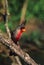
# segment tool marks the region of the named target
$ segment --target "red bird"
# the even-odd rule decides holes
[[[25,33],[25,27],[26,21],[25,21],[20,25],[13,31],[11,31],[11,38],[13,41],[14,42],[19,46],[20,46],[18,43],[18,42],[20,39],[23,33],[24,31]],[[10,55],[16,55],[14,52],[10,51]]]
[[[17,45],[17,43],[20,39],[23,33],[24,31],[25,33],[25,27],[26,21],[25,21],[20,25],[13,31],[11,31],[11,38]]]

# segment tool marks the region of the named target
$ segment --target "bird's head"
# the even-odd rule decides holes
[[[21,31],[24,32],[26,31],[25,27],[21,27]]]
[[[26,31],[26,27],[25,29],[26,24],[26,20],[24,20],[20,26],[21,31],[24,32]]]

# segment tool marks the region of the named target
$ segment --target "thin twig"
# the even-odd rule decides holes
[[[18,65],[22,65],[18,56],[15,56],[16,62],[17,60]]]
[[[8,14],[9,16],[8,7],[8,1],[7,0],[3,0],[5,1],[5,3],[4,7],[6,16],[5,25],[6,30],[9,37],[11,40],[11,36],[10,31],[8,25]]]

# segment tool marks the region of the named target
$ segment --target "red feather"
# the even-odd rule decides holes
[[[22,31],[20,30],[17,35],[16,38],[18,41],[20,39],[22,35]]]

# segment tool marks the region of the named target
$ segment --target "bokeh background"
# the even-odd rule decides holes
[[[23,18],[22,17],[24,16],[24,19],[27,19],[26,20],[26,32],[24,33],[19,41],[22,49],[29,53],[30,55],[38,64],[43,65],[44,65],[44,0],[28,0],[28,3],[27,0],[8,0],[8,9],[9,13],[8,20],[9,29],[10,27],[12,31],[14,29],[20,24],[20,20],[22,20]],[[4,24],[3,18],[1,14],[1,13],[4,14],[4,7],[3,9],[4,2],[3,1],[5,0],[0,0],[0,30],[2,30],[5,34],[6,30]],[[5,57],[6,55],[4,57],[4,53],[0,53],[0,65],[11,65],[11,59],[9,57]],[[24,9],[23,10],[23,6],[25,5]],[[25,11],[25,7],[26,9],[26,13]],[[24,10],[23,13],[22,13],[22,9],[23,11]],[[25,15],[22,15],[24,14],[24,11],[25,13]],[[9,59],[10,62],[8,62]],[[2,60],[5,59],[4,61]],[[1,47],[1,43],[0,45]]]

